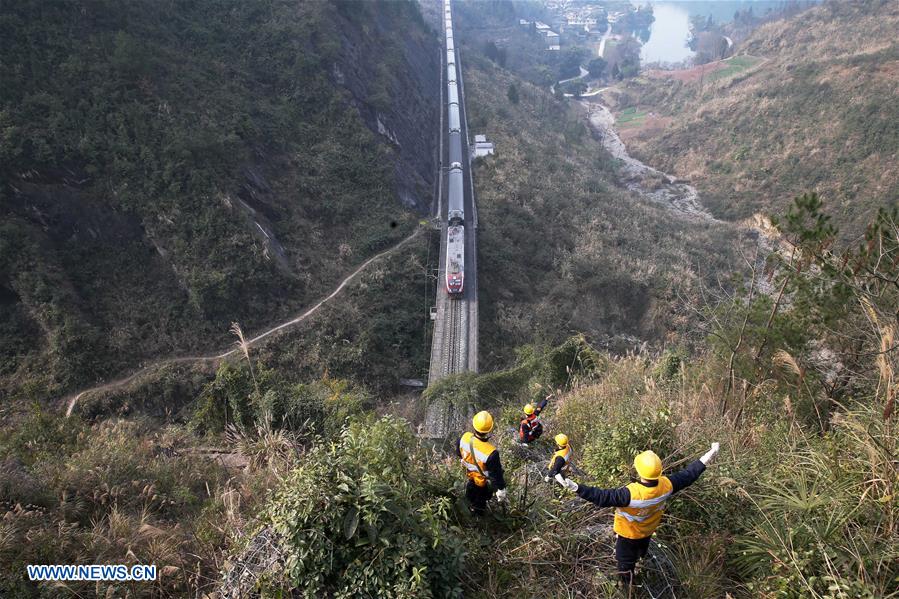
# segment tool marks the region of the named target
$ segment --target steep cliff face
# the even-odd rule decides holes
[[[0,8],[0,130],[0,388],[12,388],[30,380],[38,391],[57,391],[111,374],[162,353],[187,353],[222,341],[232,320],[252,329],[291,312],[329,288],[354,265],[406,235],[431,202],[439,97],[439,46],[413,2],[291,2],[247,3],[230,0],[203,3],[109,2],[86,0],[68,3],[18,2]]]
[[[338,28],[341,33],[341,55],[333,70],[334,80],[352,94],[352,101],[368,127],[393,146],[398,195],[405,205],[424,213],[429,210],[436,167],[436,151],[439,117],[440,54],[437,50],[438,42],[432,30],[426,27],[421,15],[413,4],[388,2],[374,11],[367,3],[347,2],[342,13],[344,18]]]

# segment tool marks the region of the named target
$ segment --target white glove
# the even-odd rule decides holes
[[[700,458],[701,462],[706,465],[713,459],[720,449],[720,445],[717,441],[711,444],[711,449]]]
[[[579,487],[578,484],[570,479],[564,478],[561,473],[555,476],[555,480],[562,486],[567,489],[573,492],[577,491]]]
[[[550,478],[548,475],[544,477],[544,482],[550,483]]]
[[[505,489],[501,489],[503,490],[498,490],[495,495],[498,502],[505,502],[507,497],[507,490]]]
[[[529,447],[529,445],[530,444],[526,443],[523,442],[519,444],[524,447]]]

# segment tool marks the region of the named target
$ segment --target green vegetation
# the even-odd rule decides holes
[[[515,364],[510,368],[480,375],[468,373],[443,378],[426,389],[422,397],[427,403],[450,402],[465,411],[471,406],[491,407],[501,405],[514,398],[528,398],[524,401],[537,403],[549,394],[571,387],[584,378],[590,378],[605,368],[605,358],[589,345],[581,335],[570,339],[557,347],[547,348],[528,346],[517,349]],[[510,424],[517,423],[517,419],[513,419]]]
[[[644,339],[679,338],[679,326],[688,322],[677,296],[694,301],[703,277],[729,271],[734,234],[725,227],[711,227],[672,217],[666,208],[632,197],[617,184],[617,165],[589,130],[578,104],[555,100],[552,96],[469,52],[464,77],[470,130],[488,132],[496,145],[497,155],[475,162],[474,176],[478,192],[479,230],[480,358],[483,371],[505,368],[513,363],[512,348],[528,344],[555,345],[578,333],[624,350],[632,346],[627,334]],[[519,90],[519,104],[509,104],[505,92],[513,82]],[[710,260],[708,247],[720,248]]]
[[[176,4],[161,12],[156,2],[96,3],[87,6],[38,2],[5,3],[0,20],[0,127],[0,215],[0,388],[17,395],[46,398],[121,373],[162,355],[202,353],[224,345],[233,320],[252,333],[311,304],[367,257],[409,235],[418,218],[396,199],[424,207],[430,194],[432,121],[436,106],[424,82],[438,77],[436,43],[412,2],[347,3],[335,2],[250,4],[225,0],[209,4]],[[379,118],[400,140],[394,143],[377,134]]]
[[[254,501],[251,493],[244,494],[244,505],[238,500],[240,483],[214,462],[191,452],[196,442],[182,426],[155,427],[140,421],[110,420],[93,425],[35,410],[25,419],[12,426],[5,422],[0,434],[0,496],[5,514],[0,530],[0,593],[5,597],[38,597],[63,593],[87,595],[126,594],[133,596],[181,596],[206,587],[215,579],[222,548],[240,517],[235,508],[249,509]],[[69,582],[65,587],[27,583],[25,577],[25,564],[90,563],[125,563],[157,564],[159,577],[156,583],[109,583]]]
[[[520,100],[519,97],[518,88],[514,84],[510,84],[507,92],[507,96],[509,100],[512,104],[518,104]]]
[[[642,124],[649,111],[639,110],[635,107],[630,107],[622,110],[616,114],[616,125],[621,128],[626,128],[628,127]]]
[[[591,54],[592,48],[585,44],[581,46],[574,38],[567,39],[561,51],[548,51],[546,38],[535,30],[533,24],[535,20],[550,22],[552,12],[542,3],[532,0],[517,0],[513,2],[462,1],[454,3],[454,12],[456,40],[471,49],[470,53],[479,52],[499,66],[540,87],[548,87],[561,80],[578,76],[580,65],[584,64]],[[530,21],[531,25],[524,27],[518,24],[520,18]]]
[[[742,219],[757,213],[783,213],[792,197],[807,190],[817,191],[825,200],[843,234],[842,243],[858,238],[879,207],[894,205],[899,197],[899,171],[893,166],[899,159],[899,105],[897,65],[899,46],[895,35],[899,22],[893,2],[873,0],[853,3],[824,3],[790,18],[766,23],[751,34],[739,47],[743,55],[730,59],[726,68],[686,82],[657,79],[629,82],[623,90],[621,107],[636,103],[670,119],[667,129],[642,133],[627,140],[633,155],[666,172],[690,179],[700,192],[705,205],[719,218]],[[766,61],[750,68],[758,58]]]
[[[752,67],[759,63],[763,59],[756,57],[743,55],[730,58],[723,61],[722,62],[728,66],[716,70],[708,74],[707,78],[711,81],[731,77]]]
[[[510,490],[508,506],[493,506],[485,521],[473,521],[461,503],[464,475],[455,459],[443,457],[413,435],[413,424],[390,414],[393,410],[350,381],[327,378],[283,381],[251,350],[237,363],[226,365],[174,422],[161,425],[145,418],[67,419],[35,408],[0,427],[0,498],[7,513],[0,523],[0,591],[9,596],[38,596],[60,590],[25,582],[24,563],[82,563],[99,560],[157,564],[162,574],[156,584],[69,585],[69,592],[173,597],[224,590],[238,597],[251,593],[349,596],[358,593],[398,597],[527,595],[537,585],[545,596],[616,597],[610,510],[595,510],[542,480],[540,471],[551,451],[550,434],[562,431],[571,438],[578,481],[611,486],[627,483],[634,452],[649,447],[662,454],[669,473],[699,455],[713,439],[722,442],[722,452],[700,481],[671,503],[652,550],[656,566],[644,573],[647,589],[671,583],[679,596],[896,597],[899,506],[895,499],[897,328],[894,311],[899,299],[897,212],[881,211],[867,229],[865,246],[837,253],[833,248],[838,233],[815,194],[799,197],[780,221],[786,248],[772,255],[764,287],[752,261],[738,293],[709,297],[701,324],[707,339],[694,350],[672,349],[659,356],[603,354],[577,336],[554,348],[520,347],[516,366],[505,371],[447,379],[428,391],[428,399],[488,406],[499,419],[494,439],[501,451]],[[523,404],[551,392],[554,396],[544,415],[548,436],[525,450],[515,444],[514,426]]]
[[[749,162],[789,186],[832,188],[854,160],[858,190],[871,196],[857,217],[812,192],[794,198],[773,223],[780,235],[733,267],[737,246],[747,245],[730,226],[673,218],[670,211],[635,197],[621,187],[617,165],[585,125],[578,103],[561,101],[497,65],[468,51],[464,73],[472,131],[489,131],[498,154],[477,162],[482,373],[443,378],[422,396],[396,397],[397,377],[423,378],[430,346],[425,321],[436,240],[424,234],[372,266],[306,322],[250,347],[234,324],[239,351],[219,364],[172,363],[119,390],[82,396],[67,418],[48,395],[163,354],[225,344],[230,323],[239,321],[249,333],[317,298],[368,255],[408,234],[418,219],[396,206],[394,190],[425,183],[396,180],[396,167],[411,159],[393,144],[379,142],[366,118],[393,114],[400,90],[423,90],[427,83],[394,78],[416,70],[413,58],[435,48],[413,4],[357,2],[171,5],[165,16],[152,4],[48,4],[22,1],[0,13],[0,375],[9,397],[0,423],[0,596],[616,597],[610,510],[597,510],[542,479],[553,435],[569,435],[581,483],[625,485],[632,458],[648,447],[661,454],[669,473],[700,455],[715,440],[722,452],[698,483],[671,502],[643,577],[647,591],[669,583],[679,597],[899,598],[899,502],[897,502],[897,371],[899,371],[899,207],[890,170],[880,170],[896,146],[891,105],[895,40],[877,49],[867,46],[895,22],[894,13],[835,2],[812,11],[811,24],[832,33],[830,54],[789,66],[762,50],[797,32],[792,22],[772,23],[749,42],[753,53],[770,59],[765,82],[746,69],[703,90],[686,83],[631,82],[620,116],[634,124],[665,100],[674,115],[714,96],[698,116],[716,135],[729,126],[728,153],[695,124],[683,124],[716,151],[700,163],[708,179],[725,186]],[[462,501],[465,475],[457,460],[417,437],[418,416],[428,402],[491,409],[510,502],[474,520]],[[27,582],[24,565],[94,563],[156,564],[160,578],[153,583]],[[853,109],[828,121],[841,140],[811,136],[813,117],[801,106],[820,107],[862,84]],[[514,443],[522,404],[553,395],[544,417],[546,435],[526,448]],[[823,143],[820,162],[794,155],[795,145],[810,139]],[[762,104],[769,118],[754,130],[737,110]],[[857,17],[871,36],[850,39],[838,29]],[[508,15],[508,2],[459,9]],[[773,124],[798,137],[770,136]],[[847,234],[863,236],[863,243],[840,244]],[[804,169],[834,166],[812,178]],[[428,116],[427,102],[408,103]]]
[[[197,428],[220,431],[225,421],[224,405],[240,401],[233,393],[268,392],[320,379],[351,380],[379,395],[395,392],[399,378],[426,378],[430,348],[430,331],[427,320],[427,293],[434,293],[431,284],[423,275],[429,255],[436,255],[438,238],[422,235],[398,253],[373,265],[343,290],[339,298],[324,306],[308,320],[248,349],[252,359],[258,361],[257,384],[253,384],[246,363],[224,363],[217,368],[212,363],[188,363],[163,367],[120,389],[89,394],[79,399],[74,411],[90,420],[115,415],[148,414],[158,417],[174,414],[182,418],[203,403],[214,397],[221,399],[208,407],[210,421]]]
[[[602,77],[604,74],[608,65],[606,61],[602,57],[598,57],[591,60],[587,63],[587,68],[589,72],[591,77],[598,78]]]
[[[303,464],[292,470],[264,510],[264,521],[284,540],[286,569],[284,579],[263,582],[261,589],[264,595],[296,589],[304,596],[419,598],[420,597],[461,597],[460,576],[463,567],[464,543],[453,513],[452,481],[454,473],[418,443],[406,422],[385,419],[375,422],[360,421],[347,427],[335,443],[317,444],[306,453]]]

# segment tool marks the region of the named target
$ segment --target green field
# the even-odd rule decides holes
[[[624,109],[616,115],[616,124],[620,127],[629,127],[639,125],[643,123],[648,113],[647,111],[639,110],[635,107],[632,106]]]
[[[759,63],[763,59],[756,57],[743,55],[730,58],[724,61],[727,66],[713,72],[708,75],[709,80],[718,80],[735,75]]]

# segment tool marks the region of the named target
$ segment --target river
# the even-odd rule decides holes
[[[695,0],[685,1],[651,2],[655,20],[647,29],[634,31],[633,35],[642,41],[641,60],[643,64],[656,63],[670,64],[679,63],[693,56],[694,52],[686,46],[690,33],[690,19],[694,17],[704,17],[719,25],[730,22],[737,11],[745,11],[751,8],[755,15],[761,16],[772,10],[777,10],[783,7],[783,0]],[[632,1],[635,6],[647,5],[646,1]]]

